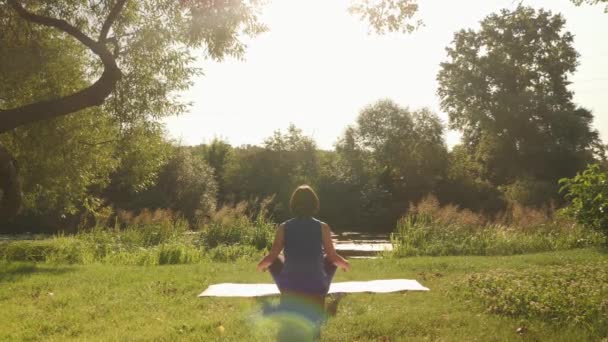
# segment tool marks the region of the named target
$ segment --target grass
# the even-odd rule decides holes
[[[5,262],[0,264],[0,340],[130,340],[263,341],[272,340],[278,326],[261,315],[262,299],[195,298],[209,284],[223,282],[269,282],[269,274],[254,272],[255,260],[241,260],[225,263],[202,260],[198,264],[157,266],[115,266],[104,264],[76,265],[60,265]],[[486,287],[485,282],[504,284],[533,281],[526,277],[546,269],[547,280],[533,288],[537,294],[561,285],[551,282],[551,274],[561,278],[571,270],[580,270],[572,277],[586,289],[601,288],[596,268],[590,271],[584,267],[598,267],[602,272],[608,259],[606,252],[596,249],[579,249],[567,251],[512,256],[426,257],[396,259],[352,260],[353,270],[348,273],[340,272],[335,280],[361,280],[385,278],[415,278],[432,291],[424,293],[412,292],[380,295],[360,294],[345,296],[336,315],[322,329],[322,341],[405,341],[410,340],[449,341],[517,341],[521,340],[582,341],[596,341],[608,338],[599,327],[603,322],[594,319],[582,321],[555,321],[526,310],[507,313],[487,309],[492,305],[481,294]],[[576,295],[585,297],[585,293],[571,292],[576,299],[569,304],[577,305]],[[481,274],[487,274],[489,278],[474,279]]]
[[[260,256],[271,246],[274,235],[274,225],[262,209],[256,216],[246,216],[243,204],[234,208],[224,207],[215,214],[212,220],[201,225],[199,231],[188,231],[188,224],[185,220],[173,217],[171,213],[159,210],[153,212],[145,211],[136,216],[129,215],[122,213],[113,227],[97,226],[70,236],[56,235],[46,239],[36,240],[8,241],[0,242],[0,260],[11,261],[46,262],[61,264],[87,264],[100,263],[116,265],[136,265],[141,266],[197,263],[204,260],[229,261]]]
[[[469,255],[510,255],[582,248],[602,245],[606,243],[606,238],[600,232],[585,228],[553,213],[553,210],[542,210],[520,207],[514,207],[508,212],[493,219],[450,205],[441,207],[434,197],[428,197],[416,205],[411,207],[407,216],[401,219],[391,237],[393,251],[385,254],[390,257]]]
[[[470,275],[466,281],[462,283],[461,288],[469,297],[481,299],[488,312],[502,314],[515,317],[532,318],[537,317],[547,321],[569,325],[578,325],[587,327],[601,336],[608,336],[608,298],[608,260],[602,262],[583,264],[552,266],[546,266],[536,272],[504,270],[494,271]]]

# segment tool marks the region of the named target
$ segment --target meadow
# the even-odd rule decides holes
[[[393,341],[410,340],[451,341],[473,340],[482,341],[539,340],[564,341],[599,341],[607,339],[608,295],[606,272],[608,267],[606,250],[593,248],[566,251],[510,256],[489,256],[420,257],[396,259],[352,260],[353,269],[350,273],[340,272],[336,280],[358,280],[382,278],[415,278],[432,290],[425,293],[403,293],[379,295],[360,294],[345,296],[336,314],[322,329],[321,340],[326,341]],[[254,260],[240,260],[233,262],[203,261],[195,264],[158,266],[72,265],[41,263],[0,263],[0,322],[0,340],[148,340],[261,341],[272,340],[279,328],[277,323],[262,314],[262,303],[277,299],[236,299],[195,297],[209,284],[223,282],[265,282],[271,280],[268,274],[255,272]],[[530,294],[537,296],[532,302]]]
[[[254,271],[256,263],[272,243],[274,225],[263,210],[247,216],[245,206],[221,208],[208,222],[191,231],[186,221],[165,211],[145,211],[137,215],[122,213],[115,218],[112,225],[106,223],[73,235],[59,235],[36,240],[6,241],[0,243],[0,316],[0,340],[200,340],[263,341],[272,340],[282,331],[292,332],[305,325],[265,314],[264,308],[277,303],[277,298],[250,299],[196,298],[210,284],[225,282],[271,282],[270,275]],[[393,278],[415,279],[432,290],[425,293],[411,292],[379,295],[363,294],[348,295],[341,302],[336,316],[329,319],[321,330],[321,341],[389,341],[412,340],[449,341],[475,340],[482,341],[540,340],[563,341],[605,341],[608,337],[608,254],[602,234],[581,227],[556,215],[545,215],[542,211],[517,208],[499,218],[488,219],[476,214],[450,206],[442,207],[430,198],[410,208],[409,214],[400,221],[392,235],[393,252],[384,252],[379,259],[354,259],[352,272],[339,272],[335,280],[365,280]]]

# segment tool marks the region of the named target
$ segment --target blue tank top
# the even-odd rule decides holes
[[[329,286],[329,282],[324,267],[324,251],[322,245],[322,222],[312,217],[305,218],[294,218],[289,220],[284,223],[284,246],[285,264],[282,272],[286,278],[287,282],[286,287],[294,291],[300,291],[306,293],[312,293],[327,292]]]

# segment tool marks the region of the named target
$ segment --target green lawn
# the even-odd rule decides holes
[[[72,266],[37,264],[0,263],[0,340],[162,340],[233,341],[272,340],[277,328],[276,324],[261,315],[261,299],[196,298],[208,284],[223,282],[270,282],[269,274],[255,273],[255,261],[241,261],[231,263],[207,263],[171,266],[120,266],[100,265]],[[502,257],[425,257],[398,259],[352,260],[353,270],[348,273],[339,272],[336,280],[366,280],[384,278],[412,278],[430,288],[431,292],[371,295],[367,294],[348,295],[343,299],[337,314],[322,328],[322,341],[394,341],[405,340],[454,341],[473,340],[484,341],[521,340],[573,341],[606,339],[604,332],[586,324],[566,324],[520,316],[511,317],[488,313],[481,300],[464,296],[461,286],[470,274],[499,270],[534,273],[548,266],[606,265],[608,253],[593,249]]]

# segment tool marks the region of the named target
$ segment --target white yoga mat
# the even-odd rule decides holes
[[[405,291],[429,291],[429,289],[423,286],[415,280],[401,279],[392,279],[388,280],[358,281],[340,282],[332,283],[330,287],[329,293],[358,293],[362,292],[373,293],[385,293]],[[216,284],[211,285],[197,297],[253,297],[279,295],[280,293],[275,284],[249,284],[227,283]]]

